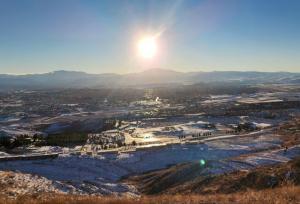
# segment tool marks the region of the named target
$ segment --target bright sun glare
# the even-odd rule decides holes
[[[152,58],[156,55],[157,51],[157,43],[155,38],[153,37],[145,37],[141,39],[140,40],[138,43],[138,52],[140,56],[147,59],[151,59]]]

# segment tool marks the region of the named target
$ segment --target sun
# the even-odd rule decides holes
[[[150,59],[154,57],[157,53],[157,43],[155,38],[153,37],[151,37],[147,36],[149,37],[144,37],[139,40],[138,45],[138,54],[142,57],[146,59]]]

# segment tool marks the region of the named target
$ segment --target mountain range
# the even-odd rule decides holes
[[[150,69],[142,72],[125,74],[115,74],[111,73],[103,74],[89,74],[84,72],[68,71],[61,70],[43,74],[14,75],[0,74],[0,90],[28,89],[67,88],[85,88],[116,87],[134,87],[157,86],[161,86],[177,84],[191,84],[217,82],[236,82],[252,84],[263,83],[287,83],[296,84],[300,83],[300,73],[280,72],[252,72],[224,71],[202,72],[179,72],[171,70],[161,69]]]

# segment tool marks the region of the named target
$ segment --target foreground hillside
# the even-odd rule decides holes
[[[242,204],[283,204],[300,203],[300,187],[290,186],[277,188],[258,191],[249,190],[243,193],[225,194],[199,195],[171,195],[149,196],[144,196],[138,199],[126,198],[86,196],[60,195],[62,194],[49,194],[43,195],[39,197],[21,197],[16,200],[8,200],[0,196],[0,203],[15,204],[19,203],[26,204],[37,204],[41,203],[46,204],[62,204],[60,203],[85,204],[87,203],[92,204],[115,204],[119,203],[126,204],[140,204],[138,203],[147,204],[194,204],[198,203],[205,204],[233,204],[237,203]]]
[[[300,184],[300,159],[299,157],[287,163],[260,167],[252,170],[245,170],[237,171],[220,175],[214,175],[202,176],[200,172],[202,167],[197,163],[180,164],[166,169],[155,171],[137,176],[128,179],[130,183],[135,184],[142,193],[147,194],[207,194],[226,193],[247,192],[247,190],[260,190],[277,187],[285,186],[289,184],[298,185]]]
[[[217,204],[232,203],[259,204],[257,203],[273,204],[300,203],[300,156],[290,162],[260,167],[247,171],[238,171],[221,175],[204,177],[197,177],[196,172],[200,169],[192,163],[177,165],[166,169],[160,170],[127,179],[132,183],[136,183],[140,191],[144,193],[141,197],[122,197],[79,195],[65,194],[62,192],[48,191],[41,189],[34,194],[26,196],[9,197],[13,192],[8,189],[14,189],[25,190],[28,188],[34,188],[39,189],[39,186],[24,186],[11,180],[5,183],[1,181],[0,186],[0,203],[14,204],[17,203],[42,203],[46,204],[67,203],[101,203],[113,204],[116,203],[134,204],[139,203],[147,204],[162,203],[160,204],[186,203],[190,204],[197,203],[209,204],[213,203]],[[13,177],[12,173],[2,174],[2,181],[7,177]],[[157,194],[151,196],[146,194]]]

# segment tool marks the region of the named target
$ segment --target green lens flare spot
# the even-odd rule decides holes
[[[206,161],[202,159],[200,161],[200,166],[204,166],[206,163]]]

